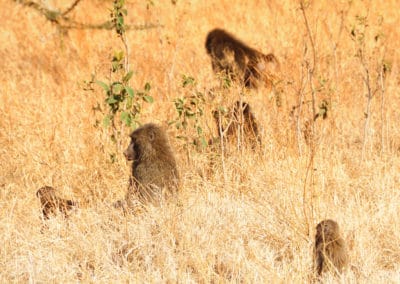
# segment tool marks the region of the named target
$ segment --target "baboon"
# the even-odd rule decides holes
[[[340,273],[344,270],[347,265],[348,259],[347,250],[344,239],[340,235],[338,223],[333,220],[328,219],[322,221],[317,225],[316,230],[314,253],[314,260],[316,272],[318,276],[327,271],[332,271],[336,273]]]
[[[179,184],[179,176],[177,166],[173,152],[170,146],[165,132],[158,126],[152,123],[144,125],[132,132],[130,136],[131,141],[128,147],[123,153],[128,161],[133,161],[129,188],[125,198],[128,207],[132,207],[135,199],[143,203],[151,202],[157,204],[161,197],[165,197],[176,192]]]
[[[280,69],[280,65],[276,57],[271,53],[266,55],[248,46],[223,29],[214,29],[208,33],[205,46],[208,54],[211,57],[212,67],[215,73],[224,73],[234,81],[244,84],[245,87],[250,88],[257,88],[262,85],[271,87],[273,83],[273,78]]]
[[[261,139],[258,128],[258,125],[255,119],[255,117],[249,104],[245,102],[236,101],[231,108],[231,112],[228,124],[224,127],[221,123],[221,119],[220,112],[216,110],[213,111],[213,115],[218,129],[219,136],[221,139],[221,129],[225,136],[229,140],[237,141],[238,137],[244,140],[250,142],[253,148],[257,145],[261,145]]]
[[[35,195],[39,198],[41,204],[42,210],[43,215],[45,219],[49,219],[50,215],[56,215],[59,211],[65,216],[63,217],[68,217],[68,214],[73,208],[77,206],[77,203],[73,201],[60,198],[56,195],[56,191],[53,187],[47,186],[39,188]]]

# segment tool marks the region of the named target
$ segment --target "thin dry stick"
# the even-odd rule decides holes
[[[344,11],[340,11],[340,24],[338,33],[336,41],[333,44],[334,65],[335,75],[335,81],[336,87],[338,84],[338,77],[337,56],[337,50],[343,31],[345,27],[345,19],[347,16],[351,7],[352,2],[349,2],[348,5],[347,9]]]
[[[243,99],[241,93],[240,95],[240,100],[239,107],[237,111],[239,111],[239,117],[238,115],[236,119],[239,119],[238,124],[238,149],[241,149],[241,154],[245,153],[244,152],[244,134],[243,127],[244,129],[243,104]]]
[[[75,0],[75,2],[65,11],[60,15],[65,16],[73,10],[81,0]]]
[[[301,8],[309,39],[311,44],[312,50],[313,59],[312,62],[312,68],[308,68],[308,72],[311,80],[309,80],[310,87],[312,95],[312,101],[313,119],[315,116],[315,89],[313,85],[313,75],[316,71],[316,53],[315,46],[310,27],[307,18],[305,11],[304,3],[302,0],[301,4]],[[314,123],[312,123],[312,134],[314,134]]]
[[[124,71],[126,75],[130,70],[129,61],[129,53],[130,55],[129,48],[128,40],[125,29],[124,31],[123,29],[122,35],[121,33],[120,36],[122,42],[124,46],[125,51],[124,62]],[[124,137],[125,128],[123,126],[120,131],[121,131],[121,137]],[[120,148],[122,145],[119,145]],[[121,142],[119,143],[121,144]]]
[[[125,73],[128,73],[130,71],[129,60],[129,53],[130,55],[128,40],[125,32],[121,35],[121,39],[123,43],[125,50],[126,56],[125,54],[124,61],[124,67]]]
[[[218,112],[218,128],[220,138],[221,154],[221,160],[223,172],[224,178],[224,184],[225,184],[227,180],[227,176],[225,164],[225,153],[224,148],[225,150],[224,143],[224,132],[222,128],[222,124],[221,113],[219,109]]]
[[[361,161],[364,161],[365,157],[365,151],[368,135],[368,129],[370,116],[370,112],[372,97],[372,91],[371,87],[369,70],[367,65],[364,60],[363,52],[364,51],[360,50],[360,58],[363,68],[364,68],[365,76],[363,76],[363,80],[367,89],[367,103],[365,113],[364,111],[365,118],[363,130],[363,141],[362,150]]]
[[[381,125],[380,129],[381,133],[381,156],[382,158],[385,151],[384,134],[385,114],[384,116],[385,106],[385,102],[384,97],[385,93],[384,70],[384,65],[382,64],[381,63],[379,75],[379,79],[381,91],[381,104],[380,108],[381,114]]]
[[[301,86],[298,92],[299,92],[298,112],[296,122],[296,123],[297,143],[299,156],[301,157],[302,156],[301,141],[301,119],[303,102],[304,94],[303,85],[302,83]],[[300,80],[303,84],[304,79],[303,67],[302,69],[301,67],[301,80]],[[303,56],[305,56],[305,51]],[[307,48],[303,49],[306,50],[306,49]]]
[[[311,135],[310,154],[309,161],[307,166],[306,173],[303,190],[303,210],[307,225],[308,233],[310,232],[310,226],[308,220],[308,216],[306,207],[307,181],[309,175],[310,175],[311,187],[310,201],[311,209],[311,218],[313,218],[313,201],[312,199],[313,195],[314,177],[313,170],[314,166],[315,146],[315,138],[314,119],[310,120],[311,126]],[[307,30],[307,34],[309,38],[312,49],[312,64],[311,68],[308,62],[307,63],[308,78],[309,86],[311,91],[312,99],[312,103],[313,119],[316,113],[315,106],[315,89],[313,83],[313,75],[316,70],[316,51],[314,42],[309,24],[305,10],[304,1],[300,1],[300,6],[303,16],[305,25]]]
[[[107,21],[97,24],[84,23],[78,22],[66,16],[69,13],[76,7],[80,0],[75,1],[67,10],[62,13],[56,10],[51,10],[38,3],[34,1],[26,0],[14,0],[14,2],[19,3],[25,6],[33,8],[46,17],[46,19],[54,23],[59,27],[66,30],[71,29],[101,29],[110,30],[114,29],[114,25],[111,21]],[[155,24],[146,24],[144,25],[126,25],[125,28],[127,30],[145,30],[159,27],[163,27],[163,25]]]

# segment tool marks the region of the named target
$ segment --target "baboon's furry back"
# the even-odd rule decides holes
[[[215,73],[224,73],[233,80],[243,84],[247,87],[252,88],[257,88],[262,85],[266,85],[269,86],[273,84],[274,73],[278,72],[280,65],[275,56],[271,53],[266,55],[250,47],[243,42],[239,40],[229,33],[222,29],[214,29],[208,33],[205,46],[208,54],[210,55],[213,69]]]

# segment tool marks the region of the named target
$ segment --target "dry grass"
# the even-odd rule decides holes
[[[400,12],[397,1],[354,1],[350,7],[346,1],[315,1],[306,11],[314,39],[317,56],[314,86],[319,87],[318,79],[326,79],[325,87],[315,94],[317,103],[324,99],[330,100],[331,106],[326,120],[319,119],[315,125],[315,148],[312,169],[307,173],[311,150],[296,130],[298,110],[291,116],[291,108],[298,104],[300,93],[307,102],[311,97],[305,62],[312,62],[311,48],[299,5],[296,1],[215,1],[177,1],[176,6],[167,1],[155,1],[148,11],[144,1],[128,1],[129,23],[161,23],[164,27],[143,31],[130,31],[131,66],[135,73],[132,84],[139,88],[150,80],[155,103],[145,109],[142,121],[164,123],[174,118],[172,99],[182,95],[181,74],[195,76],[201,89],[207,90],[217,85],[203,44],[207,33],[213,27],[223,27],[264,52],[274,52],[282,63],[282,106],[278,108],[272,96],[267,91],[254,92],[244,98],[254,106],[258,120],[263,127],[263,149],[257,152],[247,151],[233,152],[226,156],[224,167],[219,156],[210,164],[213,153],[192,151],[189,160],[172,126],[168,131],[177,154],[184,187],[178,203],[150,209],[140,216],[123,216],[109,205],[125,193],[129,168],[120,152],[116,163],[109,163],[108,154],[113,148],[106,131],[94,127],[93,105],[103,99],[100,87],[93,92],[83,92],[81,84],[95,70],[100,78],[106,77],[111,51],[122,47],[112,32],[95,30],[71,30],[64,34],[37,12],[11,1],[3,2],[0,11],[0,118],[0,282],[124,282],[212,282],[300,283],[311,281],[312,249],[315,226],[321,219],[330,218],[337,220],[349,245],[351,268],[339,281],[356,283],[398,283],[400,279],[400,193],[399,66],[398,49]],[[365,159],[361,160],[366,103],[363,66],[355,56],[356,48],[350,36],[356,15],[368,15],[368,27],[365,39],[366,65],[370,71],[372,88],[379,87],[371,102],[371,112],[365,147]],[[44,184],[52,185],[65,197],[79,201],[83,207],[67,221],[59,217],[49,220],[46,227],[40,218],[39,203],[34,193]],[[70,15],[82,21],[101,22],[108,18],[111,1],[83,0]],[[376,79],[382,57],[391,64],[391,72],[386,75],[384,104],[381,108],[381,90]],[[234,88],[231,93],[222,93],[215,101],[207,100],[207,111],[221,103],[227,105],[239,97]],[[307,118],[312,117],[310,104],[304,104],[298,125],[303,128]],[[51,7],[67,7],[72,0],[44,1]],[[208,137],[212,135],[212,120],[209,114],[204,122]],[[381,32],[385,36],[375,42],[374,36]],[[325,276],[328,283],[338,281],[330,276]]]

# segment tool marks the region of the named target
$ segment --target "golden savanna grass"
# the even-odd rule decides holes
[[[127,129],[121,139],[115,164],[110,162],[109,155],[115,148],[106,129],[93,126],[100,116],[91,109],[105,98],[100,87],[91,92],[83,90],[83,83],[95,72],[98,80],[107,80],[112,52],[124,48],[114,32],[103,30],[69,30],[65,33],[35,10],[12,1],[3,1],[0,10],[0,265],[0,282],[158,282],[202,282],[299,283],[310,282],[312,278],[312,249],[316,224],[326,218],[337,220],[349,248],[350,268],[338,279],[331,275],[324,275],[326,282],[377,283],[398,283],[400,279],[400,129],[399,59],[398,52],[400,12],[397,1],[311,1],[305,11],[314,45],[315,59],[299,1],[178,1],[175,5],[168,1],[127,1],[128,24],[161,24],[155,29],[127,31],[131,69],[135,72],[130,85],[139,89],[150,81],[155,102],[144,106],[141,121],[162,124],[167,131],[178,160],[182,179],[182,189],[177,202],[147,210],[136,216],[122,214],[110,206],[127,191],[130,165],[124,161],[122,150],[129,142]],[[206,94],[206,116],[200,120],[207,138],[216,135],[210,110],[229,105],[241,96],[238,88],[217,91],[213,101],[207,93],[219,84],[203,46],[207,32],[216,27],[224,28],[264,53],[273,52],[281,62],[282,69],[275,93],[265,90],[246,92],[241,99],[251,103],[262,130],[262,148],[254,152],[250,150],[226,151],[222,157],[220,149],[199,151],[193,147],[187,152],[177,135],[182,133],[166,123],[175,117],[173,99],[188,93],[182,86],[182,74],[196,78],[198,89]],[[40,219],[41,210],[35,192],[43,185],[54,186],[61,197],[78,201],[81,208],[65,221],[61,215],[46,222]],[[108,19],[112,1],[82,0],[69,16],[80,22],[99,23]],[[317,119],[312,130],[311,90],[315,90],[315,107],[325,100],[329,103],[327,120]],[[51,9],[65,10],[73,1],[52,0],[39,2]],[[366,31],[361,43],[355,43],[351,33],[359,34],[360,26],[356,16],[366,17]],[[369,75],[372,97],[366,126],[367,98],[366,69]],[[355,56],[362,45],[364,62]],[[382,62],[386,68],[381,80]]]

